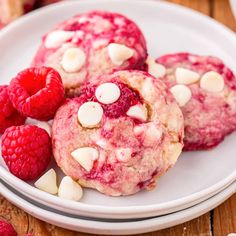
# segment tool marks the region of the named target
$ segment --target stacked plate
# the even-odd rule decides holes
[[[215,207],[233,194],[236,190],[236,147],[235,143],[236,133],[232,133],[223,143],[213,150],[197,152],[187,152],[182,154],[174,168],[161,178],[156,189],[150,192],[143,191],[133,196],[121,197],[109,197],[92,190],[86,190],[82,202],[75,202],[64,200],[52,195],[43,192],[33,187],[33,183],[25,183],[9,173],[4,164],[0,162],[0,193],[12,202],[34,216],[51,223],[62,227],[85,232],[100,234],[126,234],[146,232],[160,229],[184,222],[200,215]],[[2,30],[0,34],[0,50],[1,54],[0,67],[0,84],[6,84],[17,72],[28,66],[39,44],[42,35],[59,22],[77,13],[97,9],[114,11],[124,14],[135,21],[139,25],[146,36],[151,55],[160,55],[166,53],[182,51],[188,51],[193,53],[214,55],[220,57],[230,67],[234,69],[236,58],[236,38],[235,34],[223,26],[209,18],[191,10],[165,2],[140,0],[81,0],[64,2],[41,9],[26,16]],[[59,177],[63,176],[60,170],[52,163],[53,167],[57,170]]]

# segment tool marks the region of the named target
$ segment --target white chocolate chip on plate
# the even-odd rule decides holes
[[[166,67],[161,64],[155,62],[155,60],[149,57],[148,57],[146,61],[146,62],[148,66],[148,73],[157,78],[159,78],[165,76],[166,72]]]
[[[85,103],[81,105],[78,111],[78,120],[82,126],[88,128],[92,128],[97,127],[100,122],[101,122],[103,115],[103,109],[99,103],[95,102],[85,102]]]
[[[200,79],[200,75],[197,73],[191,70],[179,67],[178,67],[175,72],[175,74],[176,80],[178,84],[184,84],[186,85],[191,84],[196,82]]]
[[[188,103],[192,96],[191,90],[186,86],[184,85],[179,84],[174,86],[170,89],[170,90],[180,107],[182,107]]]
[[[61,198],[69,200],[78,201],[82,198],[83,194],[83,191],[80,185],[76,182],[70,177],[69,176],[65,176],[62,180],[59,187],[58,192],[58,196]]]
[[[51,194],[56,194],[58,191],[58,189],[56,181],[56,171],[55,173],[54,169],[50,169],[43,175],[34,183],[35,187],[41,190]]]
[[[86,59],[86,56],[82,49],[76,48],[69,48],[64,52],[61,63],[63,69],[67,72],[71,73],[76,72],[80,70],[84,64]]]
[[[97,149],[90,147],[82,147],[77,149],[72,152],[71,153],[72,156],[85,170],[90,171],[93,167],[94,161],[98,159],[99,154],[97,150]]]
[[[135,118],[142,121],[146,121],[147,119],[147,110],[145,106],[141,104],[136,104],[138,105],[135,105],[129,108],[129,109],[126,114],[131,117]]]
[[[124,45],[115,43],[110,43],[108,46],[108,54],[110,58],[114,65],[121,66],[123,63],[134,55],[134,50]]]
[[[70,31],[57,30],[48,34],[46,38],[44,43],[45,47],[49,49],[52,48],[56,48],[58,47],[63,43],[70,39],[74,36],[74,32]]]
[[[95,95],[99,102],[103,103],[104,104],[110,104],[115,102],[119,99],[120,95],[120,90],[119,88],[116,84],[108,82],[109,83],[104,83],[98,86],[96,90]]]
[[[211,71],[204,74],[203,75],[200,81],[200,87],[205,90],[209,92],[221,92],[224,88],[224,78],[218,73],[214,71]]]

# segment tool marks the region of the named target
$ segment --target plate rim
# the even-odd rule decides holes
[[[91,205],[87,203],[80,202],[76,202],[76,204],[71,204],[71,201],[66,201],[54,196],[41,191],[14,176],[4,168],[0,165],[0,177],[5,175],[4,179],[11,180],[17,187],[21,186],[21,189],[30,194],[33,192],[36,196],[40,196],[41,199],[48,203],[55,204],[55,197],[57,200],[59,205],[63,204],[66,207],[70,208],[75,206],[86,212],[94,213],[92,212],[107,214],[111,213],[114,214],[132,214],[145,212],[148,210],[153,212],[165,208],[172,208],[177,205],[181,205],[186,204],[186,199],[190,200],[187,202],[191,202],[203,196],[207,195],[217,189],[233,182],[236,178],[236,170],[228,176],[210,187],[184,197],[163,203],[153,204],[149,205],[133,206],[123,206],[117,207],[111,206],[95,205]],[[173,10],[177,10],[182,13],[186,15],[191,15],[191,17],[198,19],[222,32],[232,41],[236,42],[236,37],[234,32],[229,29],[225,26],[211,18],[210,17],[191,9],[171,3],[167,2],[151,0],[133,0],[133,2],[145,4],[158,4],[163,6],[161,7],[167,7]],[[81,0],[77,1],[66,1],[54,4],[45,7],[30,13],[24,16],[20,19],[12,23],[8,26],[1,30],[0,35],[0,39],[10,31],[19,25],[22,24],[30,18],[37,16],[43,12],[47,11],[49,12],[53,9],[62,7],[65,5],[69,5],[80,4],[81,2],[85,4],[90,2],[90,4],[96,2],[110,2],[108,1],[118,2],[118,0]],[[119,2],[128,2],[128,0],[119,0]]]
[[[97,230],[104,230],[103,234],[108,235],[117,235],[117,233],[124,235],[127,235],[139,233],[145,233],[170,227],[189,221],[202,215],[216,207],[232,196],[236,191],[236,181],[226,188],[214,196],[206,200],[187,209],[181,210],[177,212],[162,216],[152,217],[154,218],[140,220],[136,221],[118,222],[111,222],[81,219],[82,218],[76,217],[76,218],[49,211],[43,207],[41,208],[27,201],[26,199],[22,198],[14,193],[9,189],[0,181],[0,190],[4,189],[4,193],[3,196],[23,210],[37,218],[62,227],[69,229],[73,226],[73,230],[78,231],[78,222],[80,222],[79,227],[84,227],[81,232],[89,233],[93,233],[97,234]],[[30,205],[32,210],[25,210],[25,205]],[[172,218],[169,222],[165,222],[169,219],[167,218]],[[56,220],[59,216],[61,220]],[[93,232],[87,232],[92,229]],[[42,212],[37,214],[37,211]],[[159,219],[159,225],[157,222]],[[62,225],[66,223],[66,226]],[[77,228],[75,230],[75,224]],[[119,232],[120,229],[123,232]]]

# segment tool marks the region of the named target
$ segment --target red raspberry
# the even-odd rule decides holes
[[[48,165],[50,161],[51,154],[51,142],[50,138],[48,134],[45,130],[33,125],[24,125],[22,126],[14,126],[7,129],[4,133],[2,137],[2,145],[1,143],[2,151],[2,156],[11,173],[23,180],[31,180],[35,179],[40,176],[44,172]]]
[[[17,75],[11,82],[9,88],[9,96],[15,108],[24,115],[33,118],[41,120],[49,120],[53,118],[56,111],[63,101],[64,99],[64,89],[61,78],[58,72],[51,68],[45,67],[39,68],[31,68],[24,70]]]
[[[4,85],[2,86],[0,86],[0,134],[2,134],[5,130],[7,128],[11,126],[20,125],[24,124],[26,118],[17,112],[14,107],[13,107],[8,95],[8,86]]]
[[[0,235],[3,236],[17,236],[17,234],[15,230],[11,224],[3,220],[0,220]]]

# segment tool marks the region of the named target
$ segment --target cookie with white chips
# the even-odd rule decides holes
[[[174,98],[163,82],[149,75],[148,73],[139,71],[121,71],[108,75],[103,75],[96,82],[90,83],[84,86],[80,97],[69,99],[57,112],[53,122],[52,131],[53,152],[56,162],[66,175],[70,176],[84,187],[93,188],[105,194],[114,196],[127,195],[133,194],[143,189],[151,189],[155,187],[157,179],[175,164],[183,148],[183,136],[184,126],[183,115]]]
[[[131,69],[143,69],[147,54],[147,51],[145,39],[140,29],[134,22],[122,15],[115,13],[99,11],[87,12],[89,13],[80,14],[62,23],[45,35],[42,39],[42,43],[35,56],[31,66],[40,66],[44,65],[55,68],[61,75],[67,95],[71,96],[79,94],[81,85],[85,82],[92,81],[94,77],[120,70]]]
[[[236,78],[230,69],[218,58],[209,56],[202,56],[185,53],[173,54],[165,55],[155,60],[155,61],[149,58],[147,61],[147,71],[165,82],[173,94],[182,110],[185,121],[185,129],[184,150],[190,150],[209,149],[219,144],[224,138],[228,134],[236,129]]]

